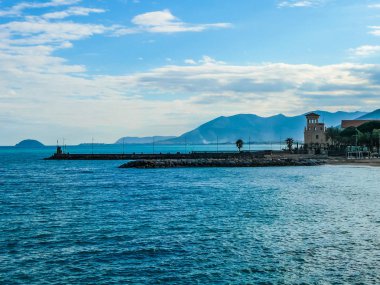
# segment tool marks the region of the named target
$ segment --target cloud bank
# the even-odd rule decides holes
[[[78,135],[92,137],[95,129],[98,137],[116,139],[111,135],[121,129],[137,135],[143,135],[154,132],[164,134],[179,134],[204,121],[220,115],[231,115],[237,113],[257,113],[261,115],[269,115],[279,112],[294,114],[318,108],[330,110],[340,109],[349,110],[365,109],[380,104],[380,66],[371,64],[343,64],[319,66],[311,65],[294,65],[282,63],[268,63],[242,66],[223,63],[210,59],[197,61],[190,65],[167,65],[144,72],[130,74],[122,76],[109,76],[77,77],[73,72],[82,72],[81,67],[68,65],[62,60],[44,55],[45,51],[41,51],[41,59],[36,67],[27,69],[18,62],[11,63],[5,58],[0,58],[0,71],[3,75],[0,80],[0,109],[8,122],[29,122],[22,130],[23,135],[30,128],[36,134],[36,128],[43,126],[44,132],[50,128],[64,132],[67,128],[70,132],[67,137]],[[8,133],[16,131],[7,129]]]
[[[76,21],[74,17],[107,12],[103,9],[77,6],[81,1],[56,0],[42,3],[23,2],[0,12],[0,16],[9,20],[0,25],[0,122],[1,144],[12,144],[26,137],[38,137],[46,143],[54,143],[57,137],[66,137],[68,144],[94,137],[99,141],[111,142],[123,135],[154,135],[159,134],[178,135],[199,124],[220,115],[230,115],[238,113],[255,113],[266,116],[281,112],[289,115],[302,113],[311,109],[342,110],[366,109],[380,105],[380,66],[375,64],[344,63],[331,65],[292,64],[282,63],[231,64],[208,56],[184,59],[184,63],[166,65],[148,70],[121,75],[90,75],[85,66],[69,63],[64,58],[56,56],[55,51],[72,48],[74,42],[97,35],[110,36],[127,36],[132,33],[158,33],[167,34],[189,32],[201,32],[211,29],[232,27],[227,23],[210,23],[200,24],[188,23],[178,18],[169,10],[165,10],[143,13],[132,18],[130,26],[114,25]],[[352,53],[358,56],[367,56],[378,52],[378,47],[369,45],[353,49]],[[303,7],[317,5],[321,1],[282,1],[282,7]],[[32,16],[23,16],[23,10],[50,7],[54,10]],[[379,27],[369,28],[375,36]]]

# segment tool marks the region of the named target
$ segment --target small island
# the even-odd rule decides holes
[[[44,147],[44,144],[36,140],[30,139],[25,139],[27,140],[23,140],[16,144],[15,147],[22,148],[39,148]]]

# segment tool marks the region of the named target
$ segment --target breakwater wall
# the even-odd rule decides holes
[[[153,160],[184,159],[225,159],[248,158],[262,158],[266,155],[270,154],[270,151],[259,151],[255,152],[198,152],[186,153],[148,154],[93,154],[58,154],[56,153],[49,157],[44,160]]]
[[[301,158],[292,159],[290,158],[251,158],[243,157],[245,158],[221,159],[210,158],[190,159],[169,159],[163,160],[157,159],[153,160],[147,159],[132,161],[125,163],[118,168],[139,168],[143,169],[152,168],[189,168],[194,167],[198,168],[203,167],[268,167],[291,166],[315,166],[325,164],[325,161],[319,159]]]

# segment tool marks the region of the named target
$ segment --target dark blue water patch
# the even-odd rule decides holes
[[[380,196],[378,185],[380,169],[364,167],[255,168],[233,169],[157,169],[153,170],[117,169],[118,161],[43,161],[40,153],[33,153],[26,157],[23,153],[0,155],[4,171],[0,176],[0,284],[243,284],[379,284]]]

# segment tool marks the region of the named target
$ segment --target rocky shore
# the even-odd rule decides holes
[[[292,166],[315,166],[325,164],[325,160],[305,158],[267,158],[225,159],[209,159],[206,158],[202,159],[157,159],[153,160],[149,159],[137,160],[128,162],[120,166],[119,168],[140,168],[144,169],[149,168],[183,168],[187,167],[189,168],[198,167],[196,168],[205,167],[269,167]]]

